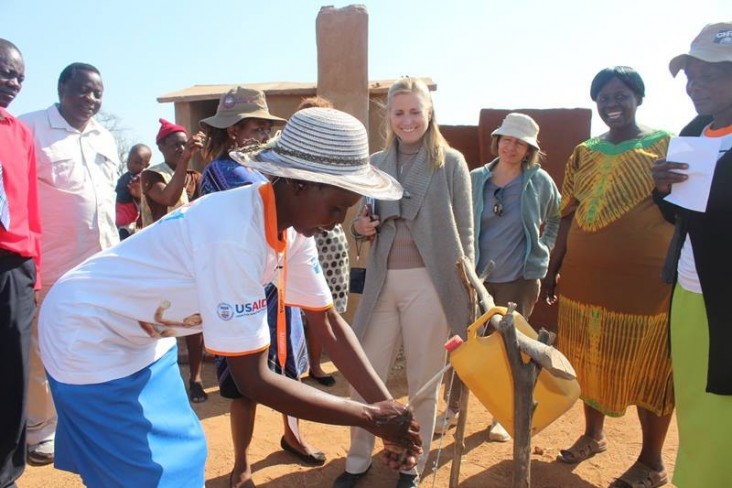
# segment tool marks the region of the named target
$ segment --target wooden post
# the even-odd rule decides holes
[[[336,109],[349,113],[361,121],[369,129],[368,34],[368,8],[364,5],[349,5],[344,7],[322,6],[316,18],[316,37],[318,72],[317,94],[331,101]],[[351,264],[358,262],[357,266],[366,267],[368,262],[368,246],[364,246],[363,255],[357,260],[356,252],[357,246],[344,223],[345,233],[348,243]],[[343,315],[347,322],[352,323],[362,295],[349,292],[348,307]],[[356,217],[361,205],[354,205],[348,212],[344,222],[349,223]],[[380,147],[370,147],[371,152],[380,151]]]
[[[316,19],[316,39],[318,62],[318,77],[317,94],[330,100],[337,109],[345,111],[358,119],[367,127],[369,123],[368,40],[368,11],[365,5],[349,5],[341,8],[330,6],[321,7]]]
[[[460,381],[460,389],[459,415],[454,438],[453,457],[450,474],[449,484],[449,488],[457,488],[459,485],[459,478],[461,466],[461,461],[465,448],[464,438],[468,411],[468,403],[470,390]],[[456,377],[455,382],[460,380]]]
[[[516,336],[516,331],[513,321],[513,313],[516,307],[516,303],[509,303],[507,313],[499,324],[513,378],[514,390],[514,451],[513,488],[530,488],[530,479],[531,431],[533,415],[536,408],[536,403],[533,398],[533,393],[541,368],[535,361],[531,360],[526,363],[522,359]],[[542,329],[539,335],[539,341],[546,344],[553,339],[548,332]]]
[[[542,368],[536,360],[530,360],[526,364],[523,360],[512,315],[516,307],[516,303],[509,303],[507,313],[499,322],[496,315],[490,319],[490,324],[501,332],[513,378],[514,390],[514,455],[513,488],[530,488],[531,437],[533,416],[536,406],[533,397],[534,388]],[[557,351],[537,353],[536,348],[524,350],[543,362],[552,374],[569,378],[574,377],[574,371],[563,356]],[[493,307],[493,301],[480,279],[473,273],[466,273],[466,278],[477,296],[478,307],[483,314]],[[555,339],[554,335],[543,329],[538,332],[538,341],[550,346]],[[459,459],[453,461],[453,470],[457,464],[458,475],[460,463]],[[458,486],[453,484],[453,476],[449,487]]]
[[[455,431],[452,464],[450,473],[449,488],[457,488],[459,483],[459,477],[461,466],[461,460],[465,448],[464,437],[468,411],[469,389],[456,377],[453,381],[460,381],[460,387],[459,416]],[[461,280],[467,291],[469,296],[469,305],[470,315],[473,321],[477,319],[479,314],[476,296],[477,292],[470,279],[471,274],[468,270],[471,264],[464,258],[456,263]]]

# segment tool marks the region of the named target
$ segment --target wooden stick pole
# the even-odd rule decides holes
[[[449,484],[449,488],[457,488],[459,483],[459,477],[461,466],[461,460],[465,448],[464,439],[468,410],[469,390],[457,377],[453,381],[458,381],[460,385],[459,417],[455,432],[453,452]],[[465,258],[459,260],[456,264],[460,278],[468,293],[470,315],[473,320],[477,319],[478,309],[476,302],[476,290],[469,278],[471,274],[469,270],[471,265]]]
[[[459,412],[458,421],[456,426],[453,453],[453,459],[450,473],[449,488],[457,488],[459,485],[459,479],[462,456],[465,450],[465,444],[464,440],[468,409],[468,403],[470,390],[460,381],[460,390]],[[459,381],[456,377],[454,381]]]
[[[533,415],[536,408],[536,403],[533,398],[533,393],[541,368],[537,362],[531,360],[526,363],[522,359],[516,335],[516,329],[513,322],[513,314],[516,306],[513,302],[509,304],[507,313],[499,324],[513,378],[514,390],[514,449],[513,488],[530,488],[531,435]],[[548,332],[542,329],[539,334],[539,341],[546,345],[552,338]]]

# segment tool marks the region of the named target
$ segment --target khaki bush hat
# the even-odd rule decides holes
[[[532,118],[527,115],[519,113],[510,113],[504,119],[500,127],[492,132],[491,136],[507,136],[514,137],[524,142],[537,149],[540,149],[537,138],[539,131],[539,126]]]
[[[723,23],[709,24],[704,27],[700,33],[692,42],[688,53],[679,55],[673,58],[669,64],[669,69],[674,78],[682,68],[684,69],[687,59],[691,57],[710,63],[727,62],[732,62],[732,21]]]
[[[289,120],[277,140],[271,140],[259,153],[242,150],[231,151],[230,156],[239,163],[265,174],[277,177],[321,183],[342,188],[364,196],[382,200],[399,200],[403,194],[403,188],[394,178],[370,164],[367,133],[362,123],[352,116],[338,110],[326,108],[310,108],[298,111]]]
[[[275,122],[285,122],[285,119],[270,114],[268,108],[264,94],[262,91],[239,86],[230,90],[220,98],[216,113],[215,115],[201,120],[199,125],[207,125],[221,129],[225,129],[244,119],[252,118],[268,120]]]

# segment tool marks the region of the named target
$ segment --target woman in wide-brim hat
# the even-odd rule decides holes
[[[254,174],[233,160],[229,155],[230,150],[248,145],[265,143],[269,140],[274,124],[283,124],[285,119],[270,114],[264,93],[259,90],[239,86],[231,89],[220,98],[216,114],[200,121],[200,126],[205,135],[205,143],[201,153],[206,165],[200,181],[201,194],[205,194],[251,183],[260,175]]]
[[[200,183],[202,195],[267,181],[267,177],[261,173],[241,165],[228,154],[231,150],[246,146],[258,146],[268,142],[273,125],[284,120],[269,113],[265,95],[262,91],[239,86],[231,89],[220,98],[216,114],[200,121],[200,125],[206,135],[206,144],[203,151],[206,164]],[[220,395],[231,400],[230,407],[231,432],[234,451],[234,464],[230,478],[231,487],[236,487],[245,484],[251,477],[251,467],[249,463],[248,452],[252,440],[257,403],[242,395],[235,384],[225,357],[216,357],[217,375]],[[271,369],[296,380],[307,371],[308,355],[300,308],[285,306],[286,340],[282,351],[278,351],[276,336],[278,301],[276,286],[269,284],[265,289],[268,313],[268,323],[272,340],[268,354],[268,363]],[[322,465],[326,460],[323,453],[312,448],[302,436],[297,419],[283,415],[283,435],[280,441],[281,447],[299,457],[302,462],[309,465]],[[280,355],[284,358],[282,367],[278,359]]]
[[[518,311],[528,320],[539,297],[541,280],[546,276],[550,252],[556,240],[560,221],[559,212],[560,196],[556,185],[549,174],[541,168],[539,161],[543,157],[538,140],[539,126],[530,116],[519,113],[509,113],[500,126],[492,132],[491,151],[496,158],[471,172],[476,272],[483,280],[488,291],[499,306],[507,306],[508,302],[516,303]],[[456,423],[459,397],[458,382],[453,382],[450,404],[443,415],[438,418],[438,428]],[[495,420],[488,429],[489,440],[503,442],[510,440],[508,432]]]
[[[403,189],[393,179],[369,165],[367,134],[362,124],[349,115],[334,110],[308,109],[294,115],[275,147],[253,157],[234,155],[244,163],[271,176],[272,180],[206,196],[167,215],[156,224],[88,260],[64,275],[47,295],[39,316],[39,336],[41,351],[58,414],[56,468],[79,473],[87,486],[146,486],[202,487],[205,480],[206,443],[202,427],[187,398],[178,368],[175,336],[203,332],[209,353],[227,356],[233,380],[244,395],[289,415],[314,421],[361,426],[387,440],[390,465],[412,465],[421,451],[420,439],[406,407],[394,401],[370,365],[348,324],[333,310],[331,294],[317,264],[317,252],[311,234],[342,222],[348,209],[364,194],[387,199],[400,198]],[[326,394],[273,372],[266,366],[269,342],[264,285],[277,281],[285,303],[300,304],[336,366],[372,406]]]
[[[202,195],[267,181],[266,176],[235,161],[229,154],[232,149],[246,146],[259,147],[268,141],[273,124],[284,120],[269,113],[264,92],[237,86],[221,96],[216,114],[201,121],[200,125],[206,132],[205,158],[210,159],[202,175],[200,185]],[[245,484],[251,477],[251,467],[249,463],[248,451],[252,440],[257,403],[241,394],[234,381],[225,357],[217,357],[217,374],[220,395],[231,400],[230,407],[231,432],[234,451],[234,464],[230,478],[231,486],[236,487]],[[308,371],[309,354],[301,312],[298,307],[285,307],[286,340],[282,342],[282,350],[278,351],[278,343],[276,339],[278,299],[276,286],[270,284],[265,287],[271,342],[268,357],[268,365],[275,371],[297,380]],[[326,459],[323,453],[315,449],[303,438],[297,419],[283,415],[283,435],[280,441],[281,447],[299,458],[304,464],[316,466],[324,464]]]

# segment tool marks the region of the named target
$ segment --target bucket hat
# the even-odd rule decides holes
[[[689,57],[695,58],[709,63],[728,62],[732,62],[732,22],[723,22],[725,23],[707,24],[692,42],[688,53],[679,55],[673,58],[669,64],[669,69],[674,78],[682,68],[684,69],[686,62]]]
[[[369,197],[382,200],[399,200],[404,190],[394,178],[370,164],[367,133],[362,123],[352,116],[338,110],[326,108],[310,108],[298,111],[288,121],[277,139],[269,142],[266,147],[258,152],[243,150],[231,151],[230,156],[240,164],[272,176],[321,183],[338,187]]]
[[[510,113],[504,119],[500,127],[492,132],[491,136],[507,136],[514,137],[524,142],[537,149],[540,149],[537,138],[539,131],[539,126],[532,118],[524,114],[518,113]]]
[[[268,120],[274,122],[285,122],[285,119],[270,114],[267,106],[264,91],[238,86],[229,91],[220,98],[216,113],[215,115],[201,120],[199,125],[203,126],[208,125],[216,128],[223,129],[230,127],[243,119],[252,118]]]

